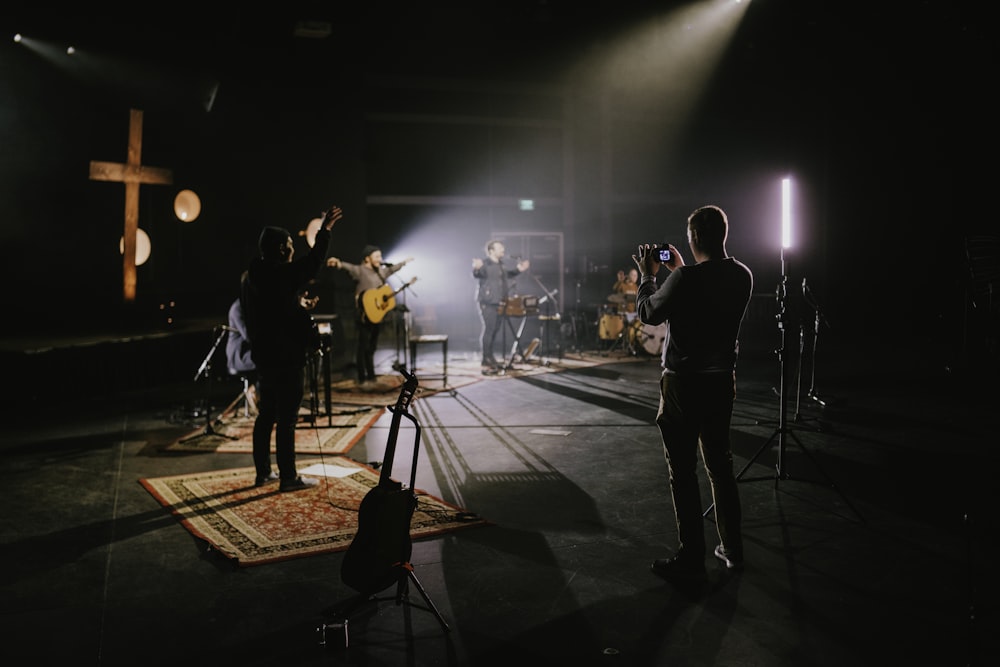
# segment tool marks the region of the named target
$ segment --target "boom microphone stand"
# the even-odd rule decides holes
[[[238,441],[237,437],[217,432],[212,426],[211,411],[212,382],[211,365],[211,360],[220,344],[230,330],[229,326],[221,326],[217,328],[218,333],[211,348],[199,367],[194,378],[195,383],[203,376],[207,378],[207,384],[205,410],[205,427],[201,433],[178,441],[184,443],[205,436],[214,435]]]
[[[776,490],[780,481],[792,478],[785,467],[785,457],[787,438],[791,439],[814,465],[832,489],[838,493],[847,506],[851,509],[861,522],[865,522],[863,517],[812,455],[789,428],[787,418],[787,408],[785,354],[787,340],[786,305],[787,265],[784,248],[781,250],[781,279],[777,290],[778,312],[776,316],[777,325],[780,333],[780,346],[776,351],[779,362],[779,411],[778,426],[767,440],[754,454],[736,476],[737,481],[756,481],[769,479],[769,477],[750,478],[742,480],[743,476],[765,450],[776,440],[778,445],[777,461],[775,467],[774,482]],[[702,515],[707,516],[714,506],[714,502]]]

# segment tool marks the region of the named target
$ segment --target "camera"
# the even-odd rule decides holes
[[[655,245],[651,247],[651,252],[654,252],[658,258],[659,262],[666,263],[671,261],[671,252],[667,243],[659,245]]]

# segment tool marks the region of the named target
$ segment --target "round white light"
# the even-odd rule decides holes
[[[201,205],[200,199],[196,193],[191,190],[182,190],[175,195],[174,208],[175,214],[178,219],[184,222],[192,222],[200,215]]]
[[[145,263],[151,255],[151,242],[149,237],[145,231],[141,229],[137,229],[136,238],[136,251],[135,264],[139,266]],[[124,237],[120,237],[119,250],[120,254],[124,255]]]

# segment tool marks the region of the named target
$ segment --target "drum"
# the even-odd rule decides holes
[[[636,319],[629,328],[629,340],[634,349],[642,351],[651,356],[660,356],[664,340],[666,336],[666,322],[659,325],[653,325],[643,324],[640,320]]]
[[[598,335],[600,340],[617,340],[624,330],[625,324],[624,318],[620,315],[611,313],[605,313],[600,317],[598,325]]]
[[[527,295],[521,296],[513,295],[501,301],[498,307],[498,313],[502,315],[515,316],[519,317],[538,314],[539,306],[539,300],[537,296]]]

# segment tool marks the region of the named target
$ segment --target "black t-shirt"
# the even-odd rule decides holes
[[[678,267],[657,289],[655,280],[647,276],[640,284],[637,302],[638,316],[643,323],[655,325],[667,322],[667,329],[661,360],[665,371],[676,373],[732,371],[737,361],[739,329],[752,293],[753,277],[748,267],[731,257]]]

